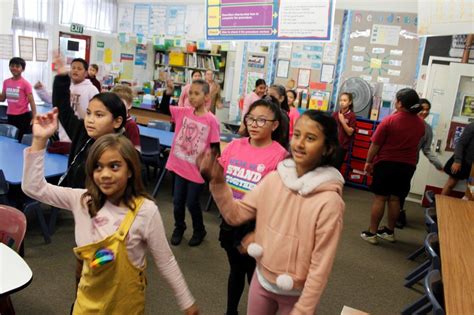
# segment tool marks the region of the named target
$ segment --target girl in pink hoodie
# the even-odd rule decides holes
[[[257,259],[257,267],[250,286],[247,314],[251,315],[280,314],[314,314],[329,277],[343,225],[343,214],[345,206],[341,196],[344,180],[340,173],[332,165],[335,151],[338,147],[337,126],[333,118],[317,110],[308,110],[297,120],[290,145],[292,157],[279,163],[276,171],[270,173],[260,181],[254,189],[246,193],[242,200],[233,200],[231,188],[226,185],[222,168],[210,152],[203,155],[199,162],[201,173],[210,179],[211,192],[226,222],[232,225],[238,225],[253,219],[256,219],[255,242],[249,245],[247,253]]]

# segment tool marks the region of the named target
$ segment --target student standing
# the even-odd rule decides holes
[[[282,129],[282,146],[288,148],[290,140],[289,132],[290,126],[290,121],[289,114],[290,110],[287,97],[286,90],[282,85],[276,85],[274,84],[269,87],[268,91],[268,95],[274,97],[279,103],[281,111],[282,123],[281,125]]]
[[[8,123],[18,128],[19,132],[18,136],[20,141],[24,134],[31,133],[31,124],[32,118],[36,116],[36,106],[32,92],[32,88],[30,83],[21,76],[26,67],[26,62],[21,58],[15,57],[9,60],[9,67],[12,77],[4,81],[2,91],[0,95],[0,102],[7,100],[8,105],[7,112]],[[32,110],[28,107],[29,104]]]
[[[296,92],[293,90],[287,90],[287,97],[289,109],[289,136],[290,140],[293,134],[293,129],[297,119],[298,119],[300,115],[298,110],[295,105],[294,102],[296,100],[297,96]]]
[[[279,163],[276,171],[269,174],[240,200],[233,200],[231,189],[226,185],[221,166],[216,162],[216,158],[209,151],[199,161],[202,174],[210,179],[211,191],[222,215],[229,224],[237,225],[256,218],[255,243],[249,244],[248,253],[257,259],[257,266],[250,286],[247,315],[282,314],[314,314],[328,280],[335,256],[342,229],[343,221],[344,203],[341,196],[344,181],[338,170],[330,166],[337,146],[337,127],[335,121],[329,116],[316,110],[307,110],[297,121],[291,143],[291,151],[292,157]]]
[[[345,159],[345,157],[353,140],[355,131],[356,121],[356,116],[353,110],[353,98],[352,94],[347,92],[342,92],[339,97],[339,110],[333,113],[332,117],[336,120],[338,127],[338,136],[340,147],[336,155],[336,167],[339,168],[341,167]]]
[[[221,96],[221,89],[220,84],[216,82],[214,77],[214,73],[212,70],[208,69],[205,73],[205,79],[208,83],[210,87],[210,106],[209,110],[214,114],[216,113],[216,109],[219,109],[223,107]]]
[[[174,208],[175,228],[171,238],[171,244],[176,246],[181,243],[186,226],[185,219],[185,207],[187,207],[191,215],[193,226],[193,234],[188,243],[189,246],[199,246],[207,233],[205,229],[199,198],[204,185],[204,181],[196,165],[196,159],[199,154],[212,146],[219,153],[220,139],[220,127],[216,117],[206,109],[206,103],[209,98],[209,84],[205,81],[200,79],[192,81],[189,92],[189,100],[192,107],[184,107],[174,106],[170,107],[172,120],[176,125],[176,130],[166,168],[175,174],[173,202]]]
[[[125,125],[125,134],[139,152],[141,151],[140,134],[138,126],[133,118],[130,114],[130,110],[132,106],[133,100],[133,93],[132,89],[128,86],[119,84],[114,86],[110,92],[117,94],[123,102],[127,110],[127,119]]]
[[[396,95],[395,107],[397,112],[385,118],[377,128],[373,136],[364,168],[368,174],[373,174],[373,180],[371,188],[375,195],[372,205],[369,229],[364,231],[360,235],[362,239],[372,244],[378,244],[377,237],[393,242],[395,241],[394,228],[400,212],[400,198],[408,194],[410,187],[410,182],[416,168],[419,143],[425,132],[425,127],[422,119],[417,115],[422,109],[417,92],[409,87],[398,91]],[[388,224],[379,230],[379,224],[383,217],[386,203],[388,207]]]
[[[173,290],[179,306],[186,314],[198,314],[198,309],[166,240],[163,223],[156,205],[146,192],[141,179],[139,155],[129,140],[122,136],[110,134],[102,137],[91,148],[86,167],[86,189],[71,189],[48,184],[44,177],[44,152],[48,138],[57,130],[57,108],[48,114],[39,116],[34,121],[34,134],[32,146],[26,149],[24,155],[25,160],[22,183],[22,190],[32,198],[59,208],[69,209],[74,213],[76,246],[74,250],[75,255],[85,261],[72,314],[144,314],[146,280],[145,276],[146,262],[146,250],[150,251],[161,274]]]
[[[99,93],[99,90],[94,86],[90,80],[87,80],[88,70],[88,64],[83,58],[77,58],[72,60],[71,65],[70,76],[72,84],[70,87],[71,92],[69,97],[71,98],[70,103],[74,111],[79,118],[84,119],[87,109],[89,102],[95,95]]]
[[[280,124],[281,116],[279,105],[271,101],[261,99],[252,104],[244,120],[249,136],[234,140],[226,146],[220,158],[220,163],[224,170],[226,181],[232,191],[234,199],[239,200],[249,191],[253,189],[268,173],[276,169],[278,163],[285,158],[288,153],[277,141],[281,135]],[[227,306],[226,315],[238,315],[238,305],[245,286],[245,277],[250,283],[255,267],[255,259],[246,254],[246,243],[243,239],[256,228],[254,220],[238,227],[232,227],[223,220],[220,227],[219,240],[227,255],[230,268],[227,290]]]
[[[471,168],[474,162],[474,122],[470,122],[464,129],[455,147],[454,155],[447,161],[444,167],[444,172],[450,176],[444,186],[441,194],[445,195],[449,195],[460,179],[463,180],[468,178],[470,174]]]
[[[431,103],[426,99],[422,98],[420,102],[422,109],[418,114],[419,117],[423,119],[424,124],[425,128],[425,133],[420,141],[417,159],[417,165],[419,160],[419,153],[421,150],[429,161],[437,170],[442,171],[443,169],[443,164],[439,160],[435,153],[431,151],[431,146],[433,139],[433,132],[431,127],[425,120],[428,116],[430,112],[431,107]],[[396,223],[396,228],[403,228],[406,224],[406,212],[404,209],[404,205],[407,194],[400,199],[400,209],[401,209],[399,217]]]
[[[99,70],[99,68],[97,64],[91,64],[88,69],[88,78],[95,87],[97,88],[98,92],[101,92],[101,85],[96,76]]]
[[[198,70],[193,70],[191,76],[191,82],[185,85],[182,89],[178,102],[178,106],[185,107],[193,107],[190,102],[189,97],[189,92],[191,85],[193,81],[202,79],[202,75],[200,71]],[[210,105],[210,99],[206,100],[206,106],[209,105],[207,108],[208,110]]]

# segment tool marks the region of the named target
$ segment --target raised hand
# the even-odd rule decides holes
[[[210,150],[202,153],[197,157],[196,162],[202,176],[206,180],[212,183],[225,183],[224,171],[222,167],[218,161],[218,155]]]
[[[35,116],[33,120],[33,140],[32,147],[33,151],[44,149],[49,138],[55,133],[58,128],[58,109],[53,107],[53,110],[45,114]]]
[[[63,56],[61,55],[59,51],[56,51],[53,56],[53,63],[55,64],[57,73],[59,75],[65,74],[68,72],[66,66]]]

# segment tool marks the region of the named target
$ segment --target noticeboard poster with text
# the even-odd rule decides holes
[[[206,36],[208,40],[292,40],[304,40],[331,41],[335,6],[335,0],[211,0],[207,0]]]

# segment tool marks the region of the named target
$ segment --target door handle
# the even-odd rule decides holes
[[[436,150],[434,151],[439,153],[441,150],[441,146],[442,140],[440,139],[438,139],[436,143],[435,149]]]

